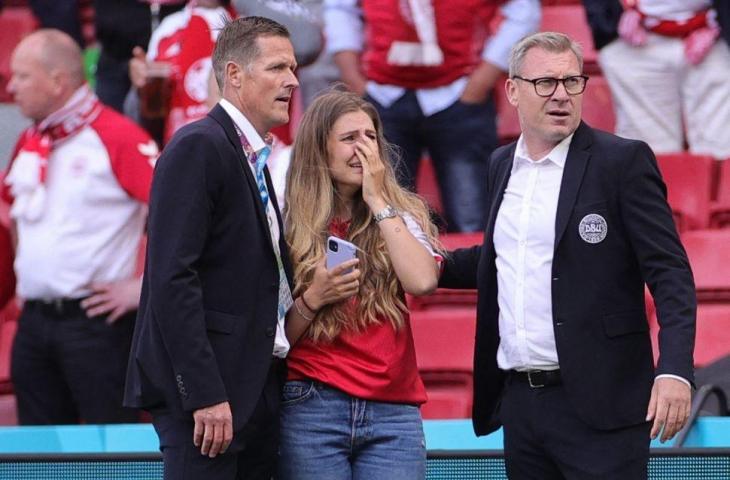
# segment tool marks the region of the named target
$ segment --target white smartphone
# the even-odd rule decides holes
[[[354,244],[334,236],[329,236],[327,240],[326,257],[326,268],[330,270],[340,264],[349,260],[356,258],[357,248]]]

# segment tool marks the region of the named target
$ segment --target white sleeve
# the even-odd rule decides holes
[[[541,8],[539,0],[508,0],[500,9],[504,18],[497,31],[485,44],[482,54],[482,59],[507,71],[510,51],[512,46],[528,35],[538,31],[541,19]]]
[[[400,214],[409,231],[428,251],[434,257],[440,262],[442,259],[441,255],[435,252],[427,236],[415,219],[407,212],[401,212]]]
[[[326,51],[330,53],[336,53],[342,51],[362,51],[364,42],[362,11],[357,0],[324,0],[323,7],[324,30],[326,41]]]

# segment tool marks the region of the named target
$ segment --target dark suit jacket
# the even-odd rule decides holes
[[[165,149],[157,164],[152,187],[149,218],[147,255],[140,307],[130,356],[125,397],[125,405],[150,409],[163,408],[190,421],[192,410],[225,401],[230,402],[233,414],[234,430],[239,430],[248,420],[263,388],[271,361],[277,318],[279,274],[266,217],[253,174],[248,166],[232,121],[220,106],[216,106],[207,117],[183,128]],[[290,285],[291,273],[288,252],[282,235],[279,243]],[[269,192],[274,191],[266,171]]]
[[[692,381],[696,301],[692,274],[666,201],[666,190],[652,152],[645,143],[616,137],[581,123],[573,138],[565,164],[556,216],[556,236],[551,278],[553,321],[558,356],[565,388],[575,410],[584,421],[597,428],[608,429],[644,422],[654,374],[675,374]],[[504,383],[504,372],[497,367],[496,354],[499,342],[497,288],[493,234],[496,217],[511,170],[515,146],[514,142],[497,150],[492,154],[488,171],[487,225],[482,246],[456,251],[447,259],[440,286],[455,288],[478,288],[477,328],[475,349],[473,422],[476,434],[485,434],[499,428],[498,408]],[[660,359],[655,373],[644,303],[644,282],[652,292],[657,308],[660,326]],[[579,234],[579,223],[587,214],[600,214],[607,222],[607,236],[599,243],[586,243]]]

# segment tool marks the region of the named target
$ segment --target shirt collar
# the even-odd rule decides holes
[[[523,135],[520,136],[517,143],[514,156],[512,171],[513,172],[522,165],[551,162],[563,170],[565,164],[572,139],[575,134],[571,134],[555,146],[548,154],[537,160],[532,160],[527,151]]]
[[[221,99],[219,103],[220,105],[232,119],[234,123],[244,135],[255,152],[259,151],[266,146],[266,144],[245,115],[226,99]]]

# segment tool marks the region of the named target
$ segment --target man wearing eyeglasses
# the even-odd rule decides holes
[[[696,301],[691,270],[676,231],[654,155],[645,143],[621,138],[592,128],[581,121],[581,108],[588,78],[582,74],[581,48],[565,35],[545,31],[522,40],[512,51],[506,91],[510,103],[517,108],[522,131],[518,141],[493,152],[488,171],[488,216],[483,245],[449,254],[439,286],[454,288],[479,288],[473,421],[478,436],[503,426],[507,472],[510,479],[646,479],[650,438],[670,439],[684,425],[690,409]],[[649,286],[658,310],[660,356],[655,370],[644,303],[644,284]]]

